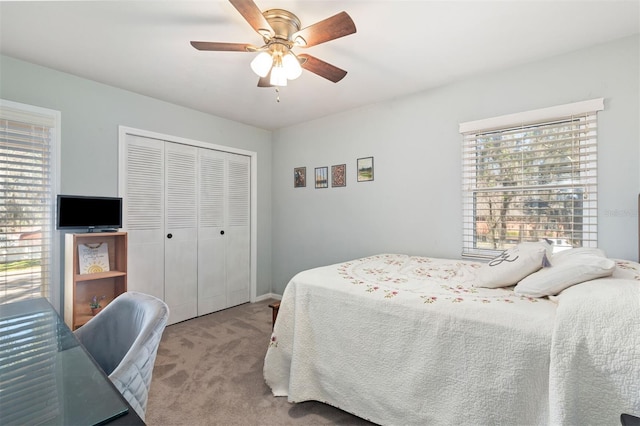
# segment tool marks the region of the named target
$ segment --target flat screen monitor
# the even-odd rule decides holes
[[[88,196],[66,195],[57,195],[57,229],[79,229],[86,228],[90,231],[95,229],[102,230],[116,230],[122,227],[122,198],[116,197],[102,197]]]

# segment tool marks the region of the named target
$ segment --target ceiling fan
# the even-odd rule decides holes
[[[202,51],[260,52],[251,63],[251,68],[260,77],[258,87],[286,86],[288,80],[292,80],[298,77],[304,69],[335,83],[343,79],[348,72],[308,54],[295,54],[292,49],[296,47],[310,47],[355,33],[357,28],[347,12],[342,12],[302,29],[298,17],[289,11],[281,9],[270,9],[262,12],[252,0],[229,0],[254,30],[262,36],[265,44],[260,46],[242,43],[191,41],[193,47]]]

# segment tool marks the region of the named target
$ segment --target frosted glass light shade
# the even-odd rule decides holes
[[[294,80],[300,76],[302,72],[302,69],[298,60],[293,54],[287,53],[283,58],[283,66],[286,72],[286,78],[290,80]]]
[[[252,70],[260,77],[264,77],[268,74],[273,62],[271,55],[267,52],[261,52],[253,59],[250,65]]]
[[[274,86],[287,86],[287,80],[286,73],[285,69],[281,66],[274,66],[271,71],[270,84]]]

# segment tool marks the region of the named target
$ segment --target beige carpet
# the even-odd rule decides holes
[[[268,306],[272,301],[250,303],[166,327],[158,352],[149,397],[146,418],[147,425],[369,425],[367,421],[335,408],[315,401],[293,404],[287,402],[286,398],[273,397],[262,376],[263,362],[271,333],[271,310]]]

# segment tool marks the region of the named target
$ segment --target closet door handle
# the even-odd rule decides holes
[[[167,233],[167,238],[170,239],[174,236],[170,233],[168,235]]]
[[[224,233],[224,230],[221,230],[220,233],[220,235],[224,235],[225,231]]]

